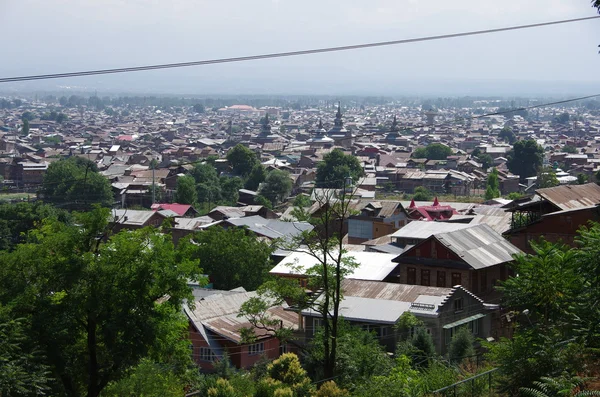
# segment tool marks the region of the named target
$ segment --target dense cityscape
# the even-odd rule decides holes
[[[196,3],[185,0],[147,4],[111,0],[104,5],[64,0],[32,5],[25,0],[0,6],[0,30],[20,33],[4,45],[0,73],[0,396],[117,397],[417,397],[424,396],[571,397],[600,396],[600,101],[596,36],[600,0],[575,5],[562,0],[487,4],[466,0],[425,5],[411,0],[307,4],[278,1]],[[197,52],[204,60],[181,61]]]

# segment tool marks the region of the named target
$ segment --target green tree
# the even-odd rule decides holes
[[[176,185],[175,201],[182,204],[194,204],[197,200],[197,195],[195,183],[193,176],[185,175],[178,177]]]
[[[425,187],[423,186],[419,186],[414,189],[414,193],[413,198],[416,201],[428,201],[432,199],[433,199],[433,193]]]
[[[195,104],[193,107],[194,112],[199,113],[205,113],[205,109],[204,105],[200,104]]]
[[[262,164],[258,163],[253,166],[253,167],[245,182],[245,188],[254,191],[258,190],[261,183],[265,181],[267,174],[266,170]]]
[[[62,112],[58,114],[56,120],[57,123],[61,124],[67,121],[68,120],[68,116]]]
[[[317,167],[316,180],[317,187],[330,188],[343,188],[346,180],[350,176],[355,183],[363,176],[364,172],[359,160],[355,156],[347,155],[340,149],[337,148],[323,156],[323,161],[319,163]]]
[[[234,173],[234,174],[245,177],[250,173],[253,168],[259,161],[256,155],[253,151],[246,147],[240,144],[238,144],[232,149],[227,153],[227,159]]]
[[[110,206],[113,200],[113,196],[111,186],[108,179],[98,173],[97,166],[89,160],[77,157],[71,157],[71,158],[54,162],[50,164],[44,177],[41,191],[43,195],[44,201],[69,209],[89,209],[94,204],[99,204],[105,206]]]
[[[110,382],[101,394],[102,397],[141,396],[148,397],[183,397],[184,391],[182,380],[174,373],[163,365],[155,363],[147,359],[143,359],[138,365],[127,371],[124,377],[118,381]]]
[[[99,208],[77,216],[74,224],[65,224],[55,220],[46,221],[38,230],[30,233],[31,243],[19,245],[12,253],[2,253],[0,275],[0,303],[10,306],[13,316],[27,318],[27,336],[42,348],[51,371],[61,376],[53,385],[53,395],[83,395],[97,397],[109,382],[118,380],[126,369],[135,365],[161,342],[164,321],[172,321],[173,316],[179,313],[182,300],[192,298],[188,280],[199,278],[200,268],[190,258],[186,243],[176,250],[170,236],[153,227],[111,235],[108,225],[111,210]]]
[[[272,209],[273,207],[272,202],[264,196],[260,195],[255,196],[254,201],[255,204],[263,206],[269,209]]]
[[[29,121],[28,119],[23,119],[23,123],[21,129],[21,135],[26,136],[28,135],[30,130]]]
[[[300,194],[295,197],[293,204],[296,207],[309,207],[312,205],[312,201],[311,201],[309,196],[302,194]]]
[[[499,181],[498,172],[495,167],[488,176],[487,181],[487,186],[485,194],[485,199],[490,200],[501,196],[499,188]]]
[[[516,137],[511,127],[509,126],[505,126],[500,132],[498,136],[501,139],[506,142],[510,144],[514,144],[516,140]]]
[[[536,143],[536,140],[528,140],[518,141],[513,145],[513,149],[508,154],[508,159],[507,166],[512,173],[520,176],[521,181],[523,181],[528,177],[535,176],[542,164],[544,152],[543,148]]]
[[[256,290],[264,281],[272,267],[270,259],[272,248],[264,242],[257,239],[255,235],[247,233],[244,229],[238,228],[223,229],[217,226],[196,234],[194,240],[198,247],[197,253],[202,263],[203,268],[206,273],[211,275],[215,288],[219,289],[228,290],[242,286],[249,291]]]
[[[273,205],[274,206],[281,202],[285,201],[291,192],[292,188],[292,181],[288,172],[280,170],[272,170],[267,176],[263,184],[260,189],[259,193],[263,196],[270,200]]]
[[[483,154],[477,157],[477,161],[481,163],[482,164],[482,168],[485,170],[489,169],[493,164],[493,158],[488,154]]]
[[[558,186],[560,184],[556,176],[556,173],[552,167],[545,167],[540,169],[537,178],[537,188],[546,188]]]
[[[30,111],[25,111],[21,116],[21,120],[23,121],[27,120],[30,121],[34,119],[35,119],[35,114]]]
[[[243,186],[243,182],[241,178],[237,177],[220,177],[220,184],[221,196],[224,201],[230,204],[236,204],[239,198],[239,191]]]
[[[452,339],[448,347],[448,356],[451,362],[458,363],[462,362],[465,358],[469,358],[475,355],[474,342],[474,338],[470,330],[466,327],[460,327],[452,338]]]
[[[414,151],[412,157],[417,158],[426,158],[429,160],[445,160],[449,156],[453,155],[452,149],[449,147],[440,143],[433,143],[423,148],[419,148]]]
[[[573,154],[577,153],[577,149],[575,146],[569,145],[564,145],[562,149],[563,152]]]
[[[555,120],[556,122],[560,124],[565,124],[569,123],[570,119],[570,114],[566,112],[565,112],[556,117]]]

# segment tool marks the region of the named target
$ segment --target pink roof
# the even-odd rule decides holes
[[[191,208],[191,205],[181,204],[175,203],[171,204],[167,204],[155,203],[157,204],[152,204],[151,208],[153,211],[162,210],[170,210],[176,213],[180,216],[184,216],[187,211]]]
[[[410,204],[409,207],[410,208],[416,208],[416,205],[414,199],[412,199]]]
[[[433,203],[433,207],[435,207],[440,206],[437,196],[436,196]]]
[[[126,141],[131,141],[133,140],[133,136],[131,135],[121,135],[116,138],[117,140]]]

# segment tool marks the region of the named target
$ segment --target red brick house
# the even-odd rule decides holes
[[[579,228],[588,224],[589,221],[600,221],[600,186],[594,183],[580,185],[564,185],[550,188],[538,189],[532,197],[514,201],[506,206],[507,210],[512,212],[511,228],[505,234],[511,243],[526,252],[532,252],[529,242],[543,238],[552,242],[561,241],[566,244],[573,246]]]
[[[393,260],[399,264],[386,280],[406,284],[443,287],[462,285],[478,296],[488,299],[498,294],[493,290],[497,280],[506,280],[510,272],[508,265],[513,259],[513,255],[522,251],[507,241],[498,233],[487,225],[479,224],[474,226],[449,232],[435,234],[413,246]]]
[[[256,292],[235,291],[213,291],[200,289],[212,294],[197,299],[193,310],[188,306],[184,304],[184,311],[189,321],[189,331],[193,360],[200,366],[203,371],[209,372],[213,370],[214,361],[222,358],[226,352],[232,364],[237,368],[248,368],[253,366],[262,358],[275,359],[289,350],[287,345],[283,345],[269,332],[262,330],[255,330],[256,340],[252,343],[244,343],[241,333],[243,328],[251,328],[251,324],[245,317],[237,317],[242,304],[251,298],[257,296]],[[285,310],[285,306],[276,306],[268,310],[271,318],[278,319],[282,327],[298,329],[298,314],[294,312]]]

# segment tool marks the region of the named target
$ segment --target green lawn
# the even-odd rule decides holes
[[[0,202],[3,201],[17,200],[26,199],[29,197],[31,198],[35,198],[35,193],[1,193],[0,191]]]

